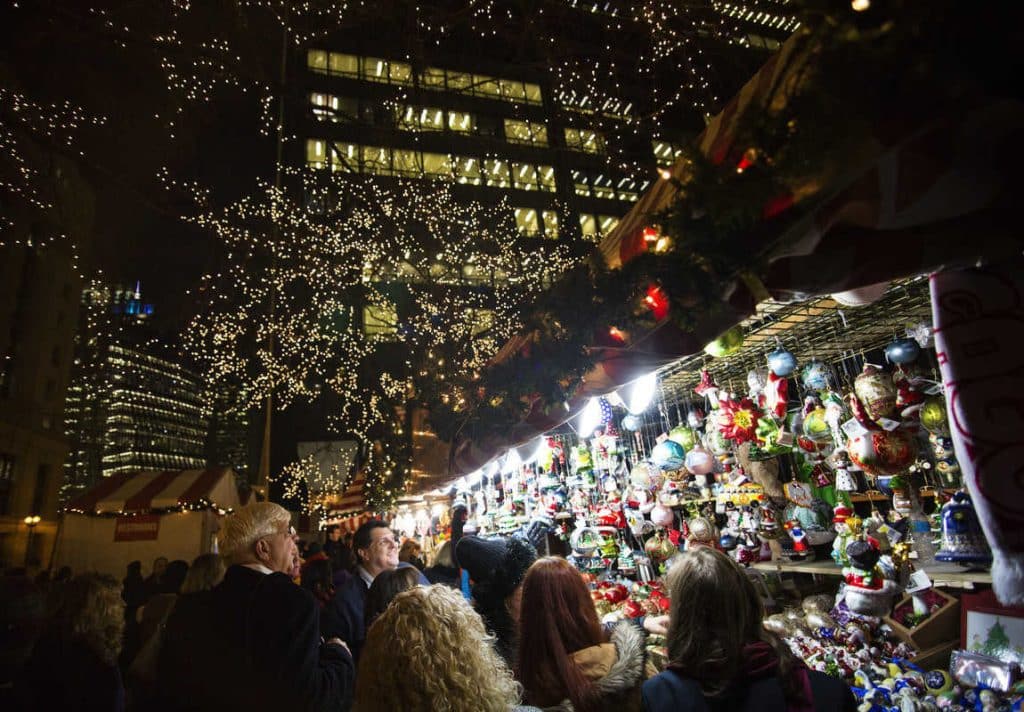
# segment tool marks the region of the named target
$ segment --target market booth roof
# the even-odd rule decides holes
[[[239,507],[239,498],[233,472],[230,468],[212,468],[204,470],[126,472],[116,474],[104,479],[89,490],[72,500],[66,507],[67,512],[89,514],[123,514],[209,507],[218,508],[226,511]]]
[[[577,415],[593,395],[602,395],[696,352],[724,330],[752,315],[757,305],[768,300],[791,301],[872,285],[978,259],[1019,254],[1013,196],[1020,194],[1021,178],[1003,151],[1016,148],[1024,121],[1024,105],[1016,98],[975,96],[970,101],[936,107],[892,106],[892,120],[883,126],[874,126],[852,161],[837,166],[822,155],[820,172],[792,189],[791,200],[733,248],[759,252],[763,269],[734,279],[715,315],[696,314],[693,327],[684,331],[667,318],[621,347],[598,345],[589,352],[596,365],[567,406],[535,401],[524,419],[499,434],[464,435],[449,445],[421,430],[414,459],[415,490],[424,491],[480,469],[514,447],[522,446]],[[738,121],[749,113],[773,110],[799,87],[808,64],[816,61],[815,47],[799,32],[780,49],[706,128],[697,141],[700,152],[714,164],[733,159]],[[644,253],[653,244],[644,233],[656,214],[677,200],[691,168],[684,156],[641,199],[599,246],[608,267],[617,268]],[[507,343],[495,359],[500,362],[529,350],[535,336],[523,333]]]

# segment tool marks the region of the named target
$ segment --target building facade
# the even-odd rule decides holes
[[[146,328],[153,307],[142,302],[140,288],[110,287],[94,284],[82,292],[82,328],[78,334],[73,377],[66,404],[65,427],[69,448],[60,495],[63,503],[107,477],[124,471],[204,469],[206,465],[205,449],[210,415],[200,377],[183,366]]]

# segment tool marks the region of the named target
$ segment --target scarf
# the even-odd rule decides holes
[[[750,681],[779,676],[779,659],[772,646],[765,642],[755,642],[744,646],[742,654],[743,660],[738,678]],[[784,689],[797,691],[795,695],[791,693],[786,695],[787,712],[814,712],[813,696],[807,667],[801,660],[795,660],[786,680],[782,680]],[[670,663],[666,668],[682,678],[692,677],[683,667],[675,663]]]

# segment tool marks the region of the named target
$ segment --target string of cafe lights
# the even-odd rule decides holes
[[[227,249],[227,266],[202,278],[197,294],[203,305],[184,333],[185,350],[200,367],[212,389],[219,384],[237,384],[254,407],[272,394],[279,409],[329,393],[339,397],[340,408],[328,418],[330,428],[369,444],[382,429],[397,436],[405,434],[393,408],[423,387],[445,389],[455,374],[476,373],[518,329],[520,306],[539,295],[558,275],[576,263],[565,244],[538,238],[526,244],[517,234],[508,202],[493,206],[456,201],[449,181],[401,180],[392,188],[370,178],[282,166],[287,189],[264,183],[257,192],[222,209],[203,211],[188,220],[216,235]],[[367,486],[378,505],[399,492],[385,483],[402,464],[389,449],[379,454],[366,447]],[[392,370],[381,370],[377,359],[382,347],[395,341],[409,356]],[[399,321],[387,285],[401,282],[409,295],[409,314]],[[477,274],[490,275],[494,289],[473,289]],[[380,321],[376,333],[363,331],[365,317]],[[303,465],[288,469],[288,478],[302,478]],[[170,182],[178,190],[197,190],[196,185]],[[453,383],[448,398],[463,398]]]

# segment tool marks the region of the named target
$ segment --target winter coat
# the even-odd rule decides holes
[[[426,568],[423,572],[424,576],[433,584],[442,584],[455,589],[460,589],[460,577],[458,568],[436,565]]]
[[[157,665],[157,693],[159,703],[150,708],[192,712],[219,712],[236,709],[251,712],[278,710],[324,712],[349,709],[354,683],[354,667],[349,653],[340,646],[320,643],[319,608],[312,595],[281,573],[266,574],[237,564],[228,569],[222,582],[211,590],[181,596],[167,621]]]
[[[643,712],[786,712],[787,707],[779,677],[762,678],[727,691],[717,699],[706,699],[696,680],[681,677],[672,671],[666,670],[644,684],[642,690]],[[824,712],[854,712],[856,705],[851,691],[843,681],[816,671],[808,671],[815,711]]]
[[[70,638],[54,632],[46,632],[37,641],[21,675],[16,682],[18,698],[14,709],[29,711],[58,710],[69,712],[122,712],[125,708],[125,694],[119,667],[102,659],[88,644],[77,638]]]
[[[639,712],[641,708],[641,686],[647,677],[657,672],[646,660],[645,635],[638,627],[627,621],[622,621],[612,631],[611,642],[579,650],[570,656],[580,668],[586,678],[591,681],[600,703],[600,709],[612,712]],[[570,700],[564,699],[557,705],[544,708],[546,712],[572,712],[574,708]]]

